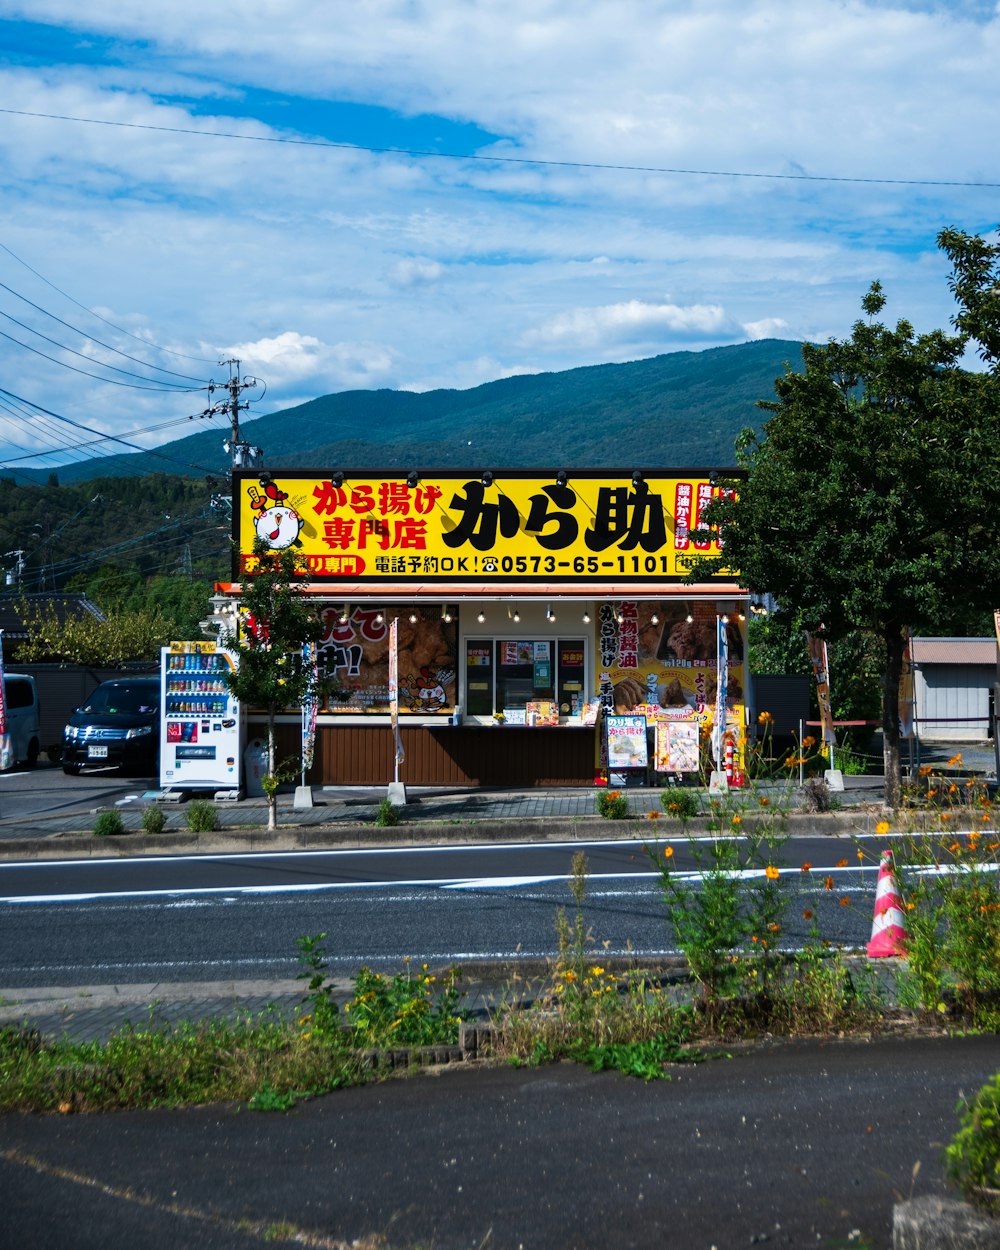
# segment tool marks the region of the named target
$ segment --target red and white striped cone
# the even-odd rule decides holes
[[[868,958],[898,956],[905,956],[908,934],[906,926],[905,905],[902,900],[896,878],[892,850],[887,848],[882,853],[881,857],[871,938],[867,946]]]

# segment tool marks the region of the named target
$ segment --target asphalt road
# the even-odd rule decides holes
[[[583,850],[590,868],[584,914],[597,950],[607,956],[660,956],[675,953],[655,875],[641,841],[614,841],[384,849],[0,863],[0,987],[283,978],[296,974],[296,937],[325,931],[331,968],[349,971],[363,965],[399,968],[404,957],[435,964],[548,958],[558,952],[555,924],[557,909],[574,907],[567,880],[573,855]],[[864,865],[856,859],[853,841],[837,838],[796,838],[784,845],[782,881],[790,900],[781,944],[798,949],[816,925],[826,939],[847,946],[863,946],[871,932],[879,841],[867,841]],[[686,838],[675,836],[672,862],[680,872],[697,873]],[[748,873],[747,888],[760,881],[759,868]]]
[[[954,1109],[960,1092],[977,1090],[998,1066],[995,1037],[905,1041],[787,1043],[736,1058],[675,1069],[673,1081],[650,1083],[566,1065],[530,1070],[450,1070],[337,1093],[281,1114],[262,1115],[226,1107],[89,1116],[0,1117],[1,1250],[97,1250],[130,1244],[156,1250],[275,1246],[288,1238],[325,1249],[430,1246],[437,1250],[737,1250],[752,1246],[888,1249],[894,1201],[905,1196],[945,1192],[940,1150],[958,1126]]]

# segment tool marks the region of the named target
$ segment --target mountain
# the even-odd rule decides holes
[[[498,380],[466,390],[439,389],[420,394],[395,390],[343,391],[242,423],[243,438],[264,449],[264,464],[270,471],[284,467],[409,468],[504,466],[628,467],[636,464],[659,467],[707,467],[733,464],[735,438],[744,427],[762,422],[757,400],[773,398],[773,383],[787,365],[801,367],[801,342],[762,340],[735,346],[672,353],[623,364],[607,364]],[[217,426],[146,452],[81,461],[58,468],[61,483],[157,472],[202,477],[225,474],[229,465],[222,445],[229,428]],[[48,471],[32,476],[41,483],[50,475]]]

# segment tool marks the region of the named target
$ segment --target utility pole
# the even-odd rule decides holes
[[[255,377],[240,379],[238,358],[221,362],[229,367],[229,381],[218,384],[210,382],[208,388],[210,402],[215,390],[225,390],[228,394],[228,399],[218,404],[211,404],[204,415],[228,414],[231,425],[230,439],[224,443],[224,448],[231,456],[231,469],[261,468],[263,450],[250,444],[243,439],[239,425],[239,411],[248,409],[249,403],[239,400],[243,391],[261,385]]]

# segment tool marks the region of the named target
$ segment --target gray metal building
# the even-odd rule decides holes
[[[995,638],[913,638],[915,711],[919,739],[964,742],[983,741],[991,736],[992,691],[997,678],[997,642]]]

